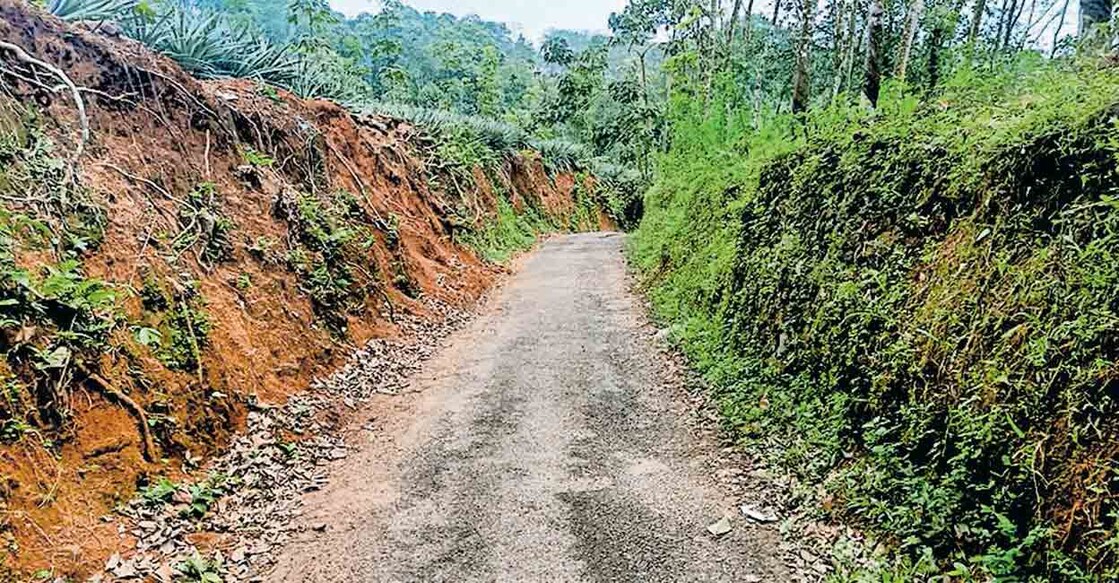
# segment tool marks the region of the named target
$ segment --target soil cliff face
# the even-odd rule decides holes
[[[569,226],[580,178],[548,174],[539,159],[528,154],[507,161],[502,169],[476,170],[473,188],[451,194],[435,188],[414,128],[389,118],[357,116],[329,102],[309,102],[249,81],[201,82],[136,43],[85,27],[73,27],[12,0],[0,0],[0,42],[0,85],[0,321],[3,442],[0,446],[0,530],[6,538],[8,568],[40,568],[80,562],[92,544],[87,530],[106,512],[160,475],[196,464],[220,450],[241,426],[250,403],[280,401],[330,369],[370,338],[399,334],[393,319],[401,313],[425,315],[427,302],[468,305],[490,286],[499,271],[457,240],[496,217],[499,195],[557,225]]]

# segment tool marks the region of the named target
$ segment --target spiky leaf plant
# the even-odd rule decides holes
[[[47,5],[47,9],[53,14],[66,20],[77,21],[98,21],[115,20],[134,12],[139,2],[138,0],[51,0]]]

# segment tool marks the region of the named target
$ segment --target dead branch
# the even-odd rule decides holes
[[[372,200],[369,196],[363,181],[360,176],[347,158],[332,145],[328,140],[324,139],[323,142],[327,147],[339,160],[351,175],[361,193],[363,198],[371,211],[378,222],[378,228],[383,230],[387,228],[387,224],[374,205]]]
[[[187,206],[186,202],[177,198],[164,188],[152,181],[136,175],[132,174],[113,164],[101,161],[100,166],[113,170],[125,178],[145,185],[154,190],[176,204],[182,206]]]

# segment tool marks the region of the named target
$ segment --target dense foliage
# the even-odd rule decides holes
[[[807,500],[863,527],[888,550],[877,569],[837,562],[837,578],[911,581],[943,576],[968,580],[1113,580],[1119,576],[1119,479],[1117,414],[1119,298],[1116,144],[1119,77],[1105,57],[1050,58],[1051,52],[1024,50],[1027,24],[998,11],[998,31],[982,26],[968,43],[970,25],[959,4],[949,26],[919,17],[923,31],[946,26],[940,38],[922,34],[905,55],[904,9],[892,30],[878,30],[880,55],[842,55],[866,49],[865,37],[858,46],[833,45],[843,58],[822,61],[822,15],[808,15],[808,34],[798,37],[803,12],[781,25],[747,18],[745,33],[700,3],[632,0],[625,16],[631,24],[653,14],[649,30],[668,30],[669,131],[632,251],[660,317],[712,383],[728,423],[741,438],[800,476]],[[785,68],[759,85],[757,73],[768,66]],[[912,71],[919,54],[933,72],[930,76]],[[877,72],[883,81],[872,93],[862,82]],[[869,15],[855,11],[853,23],[871,23]],[[898,71],[908,57],[910,76]]]
[[[554,32],[539,50],[504,25],[479,19],[418,11],[398,1],[385,2],[379,11],[348,19],[331,10],[326,0],[292,0],[280,4],[265,0],[51,0],[46,8],[70,20],[115,20],[126,34],[175,59],[191,72],[202,77],[240,77],[257,79],[288,89],[304,97],[326,97],[358,109],[432,111],[412,118],[423,121],[438,118],[444,126],[452,120],[465,120],[472,128],[510,126],[518,133],[552,142],[565,141],[585,151],[584,163],[598,157],[648,172],[647,156],[660,112],[639,91],[638,68],[627,52],[604,37],[566,31]]]

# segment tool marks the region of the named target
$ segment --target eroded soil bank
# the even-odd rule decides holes
[[[225,449],[244,428],[252,410],[284,403],[373,339],[408,338],[417,322],[440,322],[447,314],[430,306],[469,307],[491,286],[500,269],[485,263],[459,237],[494,220],[500,196],[520,212],[536,212],[556,228],[598,228],[571,224],[579,178],[549,173],[530,152],[492,169],[476,168],[472,187],[445,192],[422,135],[406,124],[382,117],[356,116],[333,103],[304,101],[269,87],[245,81],[199,82],[170,61],[108,31],[69,25],[13,0],[0,0],[0,40],[21,49],[0,49],[0,193],[3,199],[3,327],[0,372],[7,398],[0,410],[4,441],[0,448],[0,529],[7,543],[1,573],[89,574],[120,544],[115,529],[100,518],[114,507],[167,481],[176,482]],[[86,114],[80,115],[74,95],[45,63],[59,68],[75,85]]]

